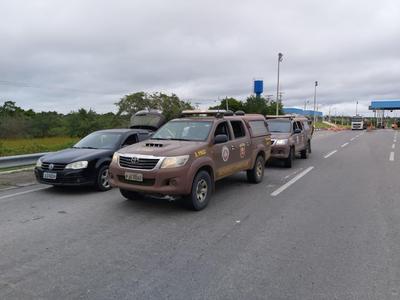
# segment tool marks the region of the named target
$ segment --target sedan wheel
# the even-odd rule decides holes
[[[111,189],[111,186],[109,180],[109,166],[107,165],[103,165],[99,170],[98,172],[96,184],[96,188],[100,191],[107,191]]]

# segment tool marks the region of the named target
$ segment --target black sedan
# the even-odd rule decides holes
[[[81,140],[71,148],[60,151],[43,156],[38,160],[34,171],[37,180],[41,183],[57,186],[63,186],[68,185],[72,186],[83,185],[94,185],[99,191],[105,191],[111,189],[108,179],[108,167],[111,161],[113,153],[119,149],[146,139],[150,136],[151,131],[144,129],[111,129],[93,132]]]

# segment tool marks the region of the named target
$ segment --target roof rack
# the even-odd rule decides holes
[[[212,117],[221,118],[225,116],[223,115],[228,116],[232,115],[234,114],[230,111],[220,110],[185,110],[181,112],[181,117]]]
[[[292,119],[297,117],[296,115],[290,114],[287,114],[283,115],[266,115],[265,118],[268,119],[274,119],[285,118]]]

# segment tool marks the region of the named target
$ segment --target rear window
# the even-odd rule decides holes
[[[232,121],[229,123],[231,123],[234,134],[234,137],[237,138],[244,137],[246,135],[244,127],[242,121]]]
[[[267,126],[265,122],[265,121],[260,120],[258,121],[250,121],[249,123],[252,133],[253,136],[262,136],[267,135],[269,134]]]

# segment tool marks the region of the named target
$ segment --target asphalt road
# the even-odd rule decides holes
[[[131,201],[124,200],[116,190],[100,193],[87,189],[59,189],[38,185],[14,189],[0,192],[0,299],[400,299],[400,187],[399,182],[400,150],[393,130],[381,130],[373,132],[318,132],[313,142],[313,152],[309,159],[297,159],[293,169],[282,168],[275,164],[267,168],[263,184],[253,185],[245,182],[245,174],[239,174],[219,182],[210,205],[201,212],[189,212],[178,202],[170,202],[154,199]]]

